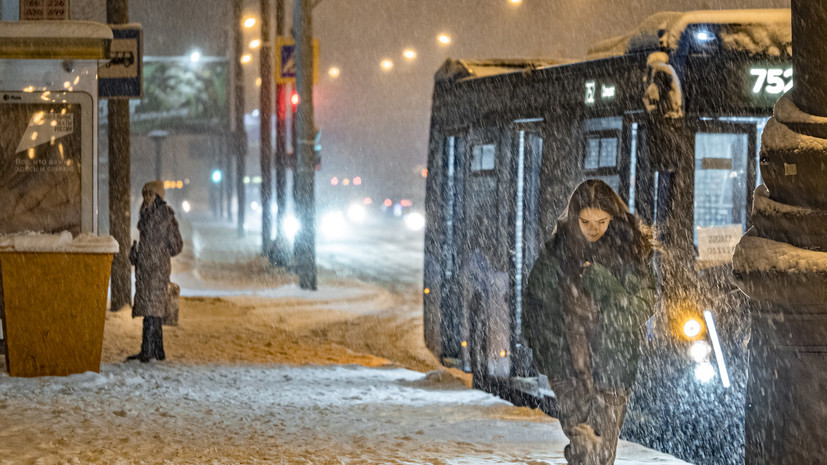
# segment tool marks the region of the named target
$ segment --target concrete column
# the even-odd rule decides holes
[[[827,166],[827,89],[827,50],[822,38],[827,31],[827,0],[792,0],[793,63],[795,80],[794,90],[775,105],[775,115],[766,126],[761,146],[760,167],[765,184],[756,189],[752,216],[754,225],[740,241],[733,258],[733,271],[739,286],[750,298],[752,314],[749,373],[746,404],[746,438],[745,463],[749,465],[786,465],[822,462],[827,452],[827,289]]]

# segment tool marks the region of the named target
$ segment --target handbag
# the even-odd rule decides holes
[[[166,300],[163,319],[162,320],[163,325],[172,326],[178,326],[179,305],[180,288],[176,283],[169,282],[167,287]]]

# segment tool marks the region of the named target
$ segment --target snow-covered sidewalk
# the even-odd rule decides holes
[[[470,376],[443,368],[423,345],[421,291],[348,280],[331,273],[321,273],[319,292],[298,290],[289,276],[260,272],[261,264],[254,261],[213,267],[179,263],[173,279],[183,286],[178,327],[164,327],[167,361],[145,364],[122,361],[140,348],[141,319],[132,319],[129,309],[107,313],[101,372],[31,379],[9,377],[0,361],[0,464],[106,464],[505,464],[563,464],[565,440],[557,421],[536,410],[518,408],[488,394],[469,388]],[[684,464],[673,458],[621,440],[617,464]]]

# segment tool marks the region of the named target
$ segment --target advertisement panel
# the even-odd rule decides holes
[[[93,186],[94,175],[93,154],[93,100],[91,95],[81,92],[0,92],[0,188],[0,234],[28,231],[52,233],[68,231],[75,235],[84,232],[92,232],[94,219]]]
[[[218,131],[227,127],[229,119],[228,88],[228,64],[225,58],[202,57],[196,62],[180,57],[145,57],[143,64],[143,99],[130,101],[131,125],[133,134],[146,134],[155,129],[161,129],[170,132],[184,132],[193,133]],[[101,116],[101,123],[105,123],[105,119]]]

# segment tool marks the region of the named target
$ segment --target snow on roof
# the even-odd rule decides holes
[[[89,234],[81,234],[74,238],[70,232],[64,231],[58,234],[23,233],[6,235],[0,235],[0,253],[5,252],[58,252],[81,253],[117,253],[119,249],[117,241],[111,236],[96,236]]]
[[[731,25],[734,27],[722,29],[719,37],[724,48],[728,50],[744,51],[753,54],[767,54],[775,56],[791,55],[791,30],[790,9],[745,9],[743,10],[706,10],[687,12],[661,12],[646,18],[636,29],[625,35],[603,40],[590,47],[587,53],[588,59],[596,59],[636,52],[657,50],[662,47],[672,50],[677,49],[684,32],[690,25],[703,24]]]
[[[461,59],[457,60],[451,59],[446,60],[436,73],[434,78],[438,82],[463,80],[537,69],[571,62],[573,60],[559,59],[521,59]]]
[[[19,39],[39,39],[43,38],[58,39],[113,39],[112,30],[105,24],[89,21],[0,21],[0,40],[8,38]]]

